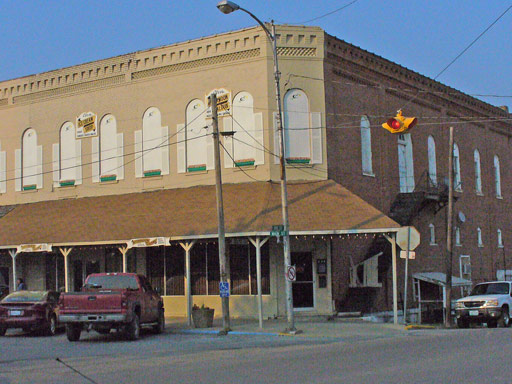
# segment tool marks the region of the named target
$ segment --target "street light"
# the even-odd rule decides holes
[[[249,11],[230,1],[224,0],[217,3],[217,7],[223,14],[228,14],[237,10],[240,10],[250,15],[263,29],[271,42],[273,54],[275,87],[276,99],[278,114],[277,118],[279,134],[281,179],[281,195],[282,215],[284,231],[283,240],[284,266],[286,272],[291,265],[289,227],[287,193],[286,174],[286,169],[284,156],[285,152],[284,135],[282,120],[282,111],[280,89],[280,73],[278,67],[278,63],[275,28],[273,22],[271,32],[262,21]],[[296,329],[294,323],[292,286],[292,282],[285,278],[286,288],[286,302],[288,326],[287,331],[290,333],[296,333]]]

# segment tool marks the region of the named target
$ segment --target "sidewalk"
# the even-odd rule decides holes
[[[263,328],[259,328],[258,320],[250,319],[231,319],[231,330],[230,335],[258,335],[292,337],[332,338],[334,339],[373,338],[403,336],[409,332],[404,325],[397,325],[390,323],[375,323],[362,320],[358,318],[345,319],[339,318],[328,320],[327,316],[316,316],[312,317],[295,317],[295,328],[301,332],[295,335],[291,335],[285,332],[287,326],[287,322],[286,318],[271,319],[263,321]],[[186,318],[166,318],[166,328],[174,333],[199,334],[216,334],[222,330],[222,318],[214,318],[213,327],[209,328],[196,329],[192,326],[188,326]]]

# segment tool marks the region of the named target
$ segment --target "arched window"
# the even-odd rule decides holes
[[[104,182],[124,179],[124,162],[123,133],[117,133],[117,121],[114,115],[108,114],[101,119],[99,131],[101,136],[92,138],[93,156],[93,182]],[[142,156],[138,152],[135,156]]]
[[[400,192],[403,193],[408,193],[413,191],[415,186],[414,173],[413,156],[413,152],[411,136],[409,133],[404,134],[398,134],[398,150],[399,170]]]
[[[360,129],[361,133],[361,139],[362,171],[364,175],[373,176],[372,161],[371,133],[370,122],[367,116],[362,116],[361,121]]]
[[[479,151],[475,148],[474,154],[474,158],[475,178],[475,190],[477,194],[482,194],[482,190],[481,171],[480,156]]]
[[[459,227],[455,227],[455,245],[457,246],[461,246],[461,236],[460,229]]]
[[[430,223],[432,224],[429,224],[430,234],[430,245],[436,245],[436,241],[435,228],[434,224]]]
[[[454,190],[461,192],[462,190],[461,172],[460,167],[460,163],[459,150],[458,145],[454,143],[453,152],[453,168],[454,176],[453,174],[454,184]]]
[[[497,244],[499,248],[503,248],[504,246],[503,242],[502,233],[501,229],[497,229]]]
[[[15,191],[40,189],[43,188],[43,153],[42,146],[37,146],[37,134],[35,130],[31,128],[29,128],[22,134],[21,149],[15,149]]]
[[[76,133],[74,124],[70,122],[66,122],[61,126],[60,133],[60,142],[53,144],[53,181],[54,187],[78,185],[82,183],[81,156],[81,141],[76,139]]]
[[[6,152],[0,150],[0,193],[6,193]]]
[[[309,102],[308,98],[305,92],[299,89],[291,89],[284,95],[283,110],[283,120],[285,147],[285,159],[288,164],[311,164],[322,163],[322,133],[321,114],[316,112],[310,113]],[[279,155],[279,137],[278,126],[276,122],[277,112],[274,116],[275,141],[274,139],[275,154]],[[279,157],[275,155],[275,163],[279,163]]]
[[[494,168],[495,188],[496,197],[500,198],[502,197],[501,192],[501,182],[500,167],[500,163],[499,159],[497,155],[495,155],[494,158]]]
[[[436,155],[435,142],[433,137],[429,135],[428,140],[428,165],[429,185],[437,186],[437,180],[436,159]]]
[[[187,105],[185,114],[186,120],[185,124],[179,124],[177,128],[177,136],[178,172],[192,172],[205,171],[210,169],[214,169],[213,144],[212,129],[211,124],[207,124],[206,119],[206,108],[204,102],[198,99],[194,99]]]
[[[136,158],[135,165],[136,177],[149,177],[169,174],[169,135],[167,126],[163,127],[161,120],[161,114],[158,108],[151,107],[146,110],[143,116],[142,130],[135,131],[135,154]]]
[[[263,120],[262,113],[254,113],[253,106],[253,98],[251,94],[245,91],[239,93],[233,98],[232,109],[232,116],[223,117],[223,132],[231,131],[235,132],[233,136],[223,136],[223,144],[226,150],[224,154],[224,163],[226,167],[241,166],[247,166],[264,164],[264,159],[265,151],[263,139]]]
[[[478,245],[479,247],[483,247],[482,232],[480,227],[478,227],[477,230],[477,239]]]

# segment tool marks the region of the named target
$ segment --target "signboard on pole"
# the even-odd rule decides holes
[[[229,284],[229,282],[224,282],[220,281],[219,284],[220,297],[223,298],[229,297],[230,293]]]
[[[412,226],[408,227],[409,226],[405,226],[400,228],[397,232],[396,239],[396,243],[401,249],[406,250],[409,242],[409,250],[414,250],[420,243],[420,233],[416,228]],[[410,233],[408,232],[410,228]]]
[[[296,267],[293,265],[289,265],[291,266],[287,266],[286,271],[286,280],[292,282],[296,281]]]
[[[407,258],[407,251],[405,250],[401,250],[400,253],[400,258],[405,259]],[[415,252],[413,251],[409,251],[409,260],[415,259]]]
[[[284,225],[273,225],[270,234],[270,236],[279,237],[285,236],[287,233],[284,229]]]

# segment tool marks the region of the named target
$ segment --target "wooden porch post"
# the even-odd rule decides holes
[[[13,266],[13,282],[12,286],[13,286],[12,292],[16,291],[16,278],[17,280],[16,271],[16,261],[17,251],[15,250],[9,250],[9,253],[12,258]]]
[[[262,240],[258,235],[255,239],[249,237],[249,241],[255,246],[256,250],[256,259],[257,279],[258,305],[259,328],[263,330],[263,322],[262,295],[261,272],[261,247],[269,240],[269,236]]]
[[[119,247],[118,250],[122,253],[123,263],[123,273],[126,273],[127,271],[127,257],[126,255],[128,251],[128,248],[126,247]]]
[[[68,257],[72,249],[73,248],[59,248],[60,251],[64,258],[64,265],[65,285],[65,292],[69,292],[69,262]]]
[[[180,244],[186,253],[186,288],[187,308],[187,312],[188,326],[192,325],[192,304],[191,285],[190,262],[190,250],[196,242],[196,240],[189,242],[180,242]]]

